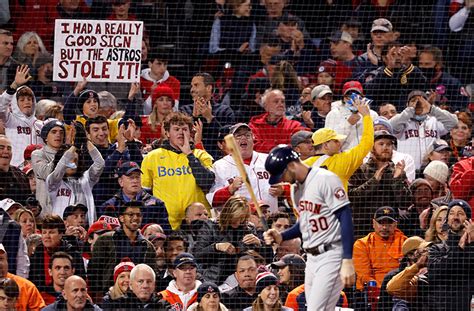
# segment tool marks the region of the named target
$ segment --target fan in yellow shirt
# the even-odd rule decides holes
[[[348,183],[349,179],[352,175],[361,165],[365,156],[369,153],[373,146],[374,142],[374,130],[373,121],[370,114],[370,110],[367,104],[356,101],[354,105],[363,119],[363,130],[360,143],[356,146],[341,153],[341,149],[342,141],[347,137],[344,135],[340,135],[330,128],[322,128],[316,131],[312,137],[314,147],[317,155],[310,158],[303,162],[310,166],[315,165],[319,167],[324,167],[338,176],[341,180],[346,191],[348,190]],[[348,120],[342,121],[340,122],[349,122]]]
[[[172,112],[166,119],[164,123],[165,136],[169,139],[164,142],[162,146],[146,155],[142,163],[141,168],[143,172],[142,181],[142,187],[152,189],[154,196],[165,202],[169,217],[169,222],[173,230],[178,229],[185,216],[185,211],[186,207],[193,203],[198,202],[202,203],[209,209],[209,204],[205,197],[205,193],[210,189],[214,181],[214,174],[211,170],[213,159],[206,151],[194,148],[192,143],[190,143],[190,133],[192,126],[192,118],[184,113],[176,112]]]

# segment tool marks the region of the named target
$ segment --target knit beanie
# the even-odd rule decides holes
[[[62,128],[65,133],[65,128],[64,123],[60,121],[57,119],[48,119],[44,124],[41,130],[40,135],[44,142],[46,142],[47,137],[49,133],[54,127],[58,127]]]
[[[197,301],[200,302],[203,297],[208,293],[217,293],[219,296],[220,298],[220,292],[218,287],[215,283],[211,282],[204,282],[198,287],[197,292]]]
[[[92,90],[88,89],[86,89],[81,92],[78,97],[77,107],[80,113],[82,114],[83,110],[83,106],[86,101],[91,98],[95,98],[100,106],[100,101],[98,93]]]
[[[168,86],[163,84],[159,84],[154,90],[151,96],[152,100],[152,106],[154,106],[156,99],[160,98],[158,97],[166,96],[172,99],[173,100],[175,96],[174,93],[174,91]]]
[[[448,206],[447,215],[449,215],[451,208],[455,207],[456,206],[460,206],[464,211],[466,213],[467,219],[471,219],[472,217],[472,209],[470,205],[466,201],[459,199],[455,199],[450,202]],[[447,218],[446,216],[446,220],[447,222]]]
[[[114,283],[115,283],[118,277],[122,272],[131,271],[135,266],[136,265],[132,262],[130,258],[126,257],[122,259],[122,260],[119,264],[115,266],[114,271],[113,280],[114,278]]]
[[[260,294],[267,286],[274,285],[278,285],[278,279],[273,273],[266,271],[261,273],[260,272],[257,276],[256,281],[256,293]]]
[[[443,184],[447,182],[449,175],[449,169],[447,165],[443,162],[438,160],[434,160],[429,163],[426,167],[423,172],[424,175],[427,175],[431,177],[437,181]]]

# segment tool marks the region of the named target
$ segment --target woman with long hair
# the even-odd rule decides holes
[[[300,83],[298,79],[297,73],[291,63],[287,61],[280,61],[275,67],[274,71],[270,78],[270,82],[273,89],[279,89],[285,94],[286,112],[287,117],[291,119],[301,114],[302,107],[299,104],[298,100],[302,89]]]
[[[451,156],[449,160],[449,166],[454,164],[463,158],[471,156],[474,154],[472,139],[472,126],[473,126],[471,114],[463,111],[455,113],[458,118],[458,122],[456,126],[450,130],[450,139],[448,142],[452,150]]]
[[[251,307],[244,309],[244,311],[291,311],[292,309],[283,306],[280,299],[280,294],[278,278],[270,272],[266,271],[257,275],[256,282],[256,292],[258,295]]]
[[[250,215],[250,209],[248,201],[244,197],[238,196],[232,196],[225,204],[216,222],[210,220],[205,222],[200,229],[192,251],[195,255],[198,262],[202,263],[203,277],[208,280],[218,284],[222,284],[228,276],[234,273],[235,263],[240,254],[242,254],[251,249],[256,251],[269,261],[272,256],[272,247],[264,244],[257,235],[255,228],[252,224],[248,222]]]
[[[438,243],[446,240],[448,232],[443,228],[447,214],[448,207],[444,205],[443,206],[437,207],[434,212],[430,220],[429,228],[427,230],[425,234],[425,241],[429,242]]]
[[[152,112],[147,116],[142,116],[142,124],[140,140],[145,144],[149,144],[165,135],[162,134],[163,129],[162,125],[165,119],[172,111],[174,104],[174,99],[173,101],[174,94],[173,90],[168,86],[163,84],[159,84],[153,91],[151,96],[152,104]]]

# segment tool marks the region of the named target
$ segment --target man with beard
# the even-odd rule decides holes
[[[399,267],[399,259],[403,258],[402,245],[407,238],[401,231],[397,229],[397,214],[393,208],[388,206],[384,206],[377,209],[372,220],[372,223],[374,231],[354,243],[354,265],[357,276],[356,289],[359,291],[363,291],[367,282],[372,281],[376,282],[375,288],[380,289],[384,276],[390,271]]]
[[[408,187],[404,170],[405,163],[402,161],[396,164],[391,161],[394,147],[396,143],[396,139],[393,135],[386,131],[376,131],[374,135],[374,145],[371,153],[372,157],[356,171],[349,181],[349,195],[354,205],[354,229],[356,236],[363,236],[369,233],[370,229],[370,216],[378,207],[391,205],[394,208],[406,208],[409,204],[410,193]]]
[[[430,254],[428,264],[428,282],[426,308],[428,310],[447,310],[466,311],[470,310],[472,293],[474,292],[474,223],[471,219],[472,215],[472,210],[470,205],[464,200],[452,200],[448,206],[446,226],[448,230],[448,238],[444,243],[435,245],[430,248]]]
[[[88,273],[90,288],[93,293],[101,293],[106,292],[109,287],[113,285],[113,274],[115,266],[120,263],[121,258],[128,257],[135,263],[145,263],[155,269],[156,263],[156,254],[153,245],[143,237],[139,230],[141,226],[143,203],[140,201],[131,201],[120,206],[119,213],[119,218],[121,227],[112,232],[108,232],[100,236],[94,245],[91,258],[88,265]]]
[[[236,267],[235,276],[238,283],[238,286],[222,294],[222,302],[231,310],[241,310],[251,305],[257,296],[256,289],[257,265],[255,259],[249,255],[244,255],[238,259]]]

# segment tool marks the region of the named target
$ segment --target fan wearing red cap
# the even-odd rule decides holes
[[[135,265],[130,258],[126,257],[125,256],[119,264],[115,266],[113,276],[114,284],[109,290],[103,298],[104,304],[110,304],[112,299],[112,301],[117,300],[125,296],[129,288],[130,282],[130,274]]]
[[[143,143],[150,144],[155,140],[158,139],[162,136],[162,124],[164,120],[172,111],[174,104],[174,98],[175,96],[173,91],[170,87],[165,84],[159,84],[153,91],[151,95],[152,110],[149,116],[142,116],[142,126],[140,139]]]
[[[371,110],[366,101],[363,88],[361,83],[357,81],[348,81],[342,86],[343,98],[339,101],[333,102],[331,111],[327,114],[325,122],[325,128],[329,128],[340,134],[348,135],[341,145],[341,151],[346,151],[360,144],[364,129],[374,119],[379,116],[375,111]],[[353,100],[353,96],[357,96],[357,99]]]

